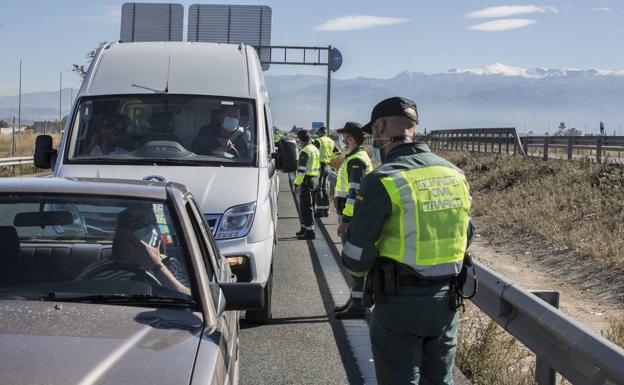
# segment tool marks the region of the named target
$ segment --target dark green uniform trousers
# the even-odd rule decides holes
[[[315,217],[327,217],[329,209],[329,197],[327,193],[327,179],[331,171],[330,165],[327,163],[320,163],[320,168],[319,185],[316,191],[316,206]]]
[[[350,295],[352,303],[359,307],[363,306],[363,293],[364,289],[365,277],[363,276],[359,276],[351,274],[351,288],[350,286],[351,291]],[[345,236],[341,237],[342,245],[344,245],[345,241]],[[340,220],[342,216],[340,214],[339,218]]]
[[[370,329],[372,347],[378,385],[401,385],[405,384],[424,385],[453,385],[453,364],[456,347],[456,339],[459,316],[458,312],[450,308],[449,289],[447,285],[420,287],[403,287],[398,294],[387,297],[386,304],[375,304]]]

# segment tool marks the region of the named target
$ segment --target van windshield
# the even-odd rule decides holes
[[[131,95],[82,98],[73,122],[67,160],[72,163],[105,163],[128,164],[140,163],[161,164],[216,164],[226,166],[253,166],[256,161],[256,121],[253,101],[233,98],[159,94],[155,95]]]

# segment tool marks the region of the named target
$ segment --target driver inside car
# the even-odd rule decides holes
[[[93,141],[86,151],[87,156],[96,156],[115,155],[126,154],[128,151],[120,146],[122,136],[125,134],[127,126],[126,118],[120,114],[111,114],[103,118],[102,123],[99,130],[93,138]]]
[[[119,213],[113,241],[112,253],[111,258],[88,265],[77,279],[122,280],[142,280],[141,275],[159,284],[187,295],[191,294],[189,277],[175,258],[170,258],[160,253],[161,240],[154,214],[149,205],[134,205]]]
[[[202,126],[192,143],[191,149],[195,153],[201,155],[210,155],[228,158],[239,158],[247,153],[247,143],[243,134],[244,130],[240,125],[241,114],[238,106],[223,104],[221,107],[216,121],[208,125]]]

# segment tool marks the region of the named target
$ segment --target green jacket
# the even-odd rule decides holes
[[[349,225],[342,254],[342,262],[348,270],[358,273],[365,273],[371,270],[375,263],[378,255],[375,243],[379,239],[384,222],[392,214],[392,203],[380,179],[387,176],[378,170],[374,171],[364,176],[360,185],[360,189],[356,199],[354,215]],[[402,145],[392,150],[384,161],[384,165],[388,165],[395,169],[409,169],[437,165],[441,165],[459,169],[446,160],[432,153],[426,144],[416,143]],[[474,227],[471,221],[467,229],[469,243],[474,233]]]

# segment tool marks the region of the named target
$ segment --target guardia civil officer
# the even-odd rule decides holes
[[[373,166],[368,154],[362,147],[364,140],[364,135],[361,124],[354,122],[347,122],[343,128],[336,130],[341,137],[341,145],[345,146],[346,153],[345,158],[338,172],[335,188],[334,203],[340,218],[340,222],[337,233],[343,239],[350,221],[353,216],[355,200],[360,187],[360,183],[363,176],[372,171]],[[365,309],[362,303],[364,280],[365,273],[353,273],[352,276],[350,297],[346,304],[334,308],[336,319],[345,319],[364,318]]]
[[[320,127],[317,132],[319,137],[312,143],[319,149],[320,155],[320,167],[319,188],[317,191],[315,217],[327,217],[329,209],[329,198],[327,192],[327,178],[331,170],[330,165],[331,160],[337,158],[341,153],[334,140],[333,140],[327,136],[327,129],[324,127]]]
[[[314,216],[315,194],[318,188],[318,178],[320,174],[319,150],[310,142],[311,139],[309,133],[305,130],[301,130],[297,132],[297,141],[301,149],[299,156],[298,166],[294,183],[294,187],[293,191],[300,194],[301,229],[296,234],[299,239],[315,239],[314,222]]]
[[[431,153],[425,144],[414,142],[418,117],[415,103],[405,98],[393,97],[377,104],[373,109],[370,123],[364,126],[363,131],[373,134],[374,155],[384,164],[363,178],[356,202],[354,216],[349,225],[342,255],[343,264],[354,273],[368,273],[365,296],[372,281],[375,302],[370,327],[371,339],[378,383],[395,385],[408,384],[452,384],[453,362],[455,353],[458,316],[456,304],[455,279],[462,267],[465,252],[473,233],[470,216],[471,200],[468,185],[462,171],[444,159]]]

